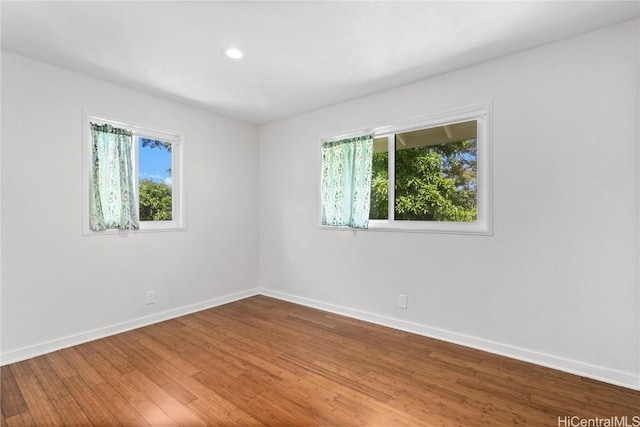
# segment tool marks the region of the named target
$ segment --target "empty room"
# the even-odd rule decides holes
[[[1,426],[513,426],[640,426],[640,3],[636,1],[252,1],[1,1],[0,316]]]

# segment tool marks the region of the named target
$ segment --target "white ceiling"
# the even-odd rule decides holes
[[[235,1],[96,2],[92,1],[40,2],[3,0],[0,4],[2,49],[253,123],[265,123],[417,80],[638,17],[640,5],[637,1],[442,2],[438,1],[342,2],[314,1],[309,2]],[[234,45],[244,52],[244,59],[234,61],[221,55],[221,49]]]

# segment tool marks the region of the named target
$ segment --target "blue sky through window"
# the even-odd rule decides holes
[[[170,170],[172,166],[171,153],[164,148],[156,146],[157,147],[142,147],[142,137],[139,140],[139,181],[149,179],[155,182],[163,182],[171,186],[171,175]]]

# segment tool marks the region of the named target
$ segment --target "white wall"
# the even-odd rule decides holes
[[[638,20],[456,71],[391,90],[260,127],[260,278],[264,293],[437,337],[633,387],[640,387],[639,242],[638,215],[639,65]],[[319,229],[319,138],[387,124],[486,99],[493,100],[494,236],[480,236],[379,232],[367,231],[354,233]],[[396,307],[398,293],[410,296],[407,311]]]
[[[60,347],[244,296],[254,292],[258,283],[257,176],[258,166],[257,127],[121,87],[3,51],[2,56],[2,268],[2,364]],[[83,109],[89,112],[160,128],[185,132],[185,185],[187,231],[131,234],[127,236],[82,236],[82,113]],[[145,290],[156,290],[156,304],[146,306]]]

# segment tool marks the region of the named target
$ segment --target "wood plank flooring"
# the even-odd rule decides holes
[[[466,426],[559,425],[558,417],[605,418],[628,416],[627,422],[640,421],[640,393],[545,368],[261,296],[257,296],[215,308],[1,367],[1,426],[110,426],[114,425],[189,426]]]

